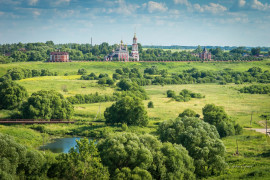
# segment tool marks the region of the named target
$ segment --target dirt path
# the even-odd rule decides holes
[[[252,128],[248,129],[251,130],[255,130],[257,132],[261,133],[266,134],[266,129],[264,128],[260,129]],[[268,135],[270,136],[270,128],[268,131]]]

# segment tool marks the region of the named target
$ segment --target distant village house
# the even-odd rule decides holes
[[[49,62],[69,62],[69,56],[68,52],[51,52],[50,54],[50,58]]]

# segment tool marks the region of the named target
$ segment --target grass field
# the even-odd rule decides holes
[[[153,85],[143,87],[151,99],[144,101],[145,107],[150,100],[154,102],[154,108],[147,108],[148,113],[150,120],[149,126],[145,128],[135,127],[129,127],[128,131],[135,132],[155,134],[157,123],[165,120],[174,119],[184,110],[188,108],[192,109],[202,116],[202,108],[207,104],[212,103],[219,106],[223,106],[231,118],[246,128],[263,128],[261,121],[260,115],[269,111],[270,105],[270,98],[269,94],[245,94],[239,93],[238,89],[248,84],[235,85],[235,84],[220,85],[216,84],[191,84],[187,85],[167,85],[163,86]],[[155,65],[160,69],[167,69],[171,73],[176,73],[186,69],[197,68],[200,70],[209,70],[218,71],[227,68],[239,71],[246,71],[253,66],[260,67],[264,70],[270,70],[270,60],[265,60],[261,62],[239,62],[235,63],[223,62],[199,63],[201,62],[188,63],[184,62],[156,63],[128,63],[112,62],[114,63],[90,62],[52,63],[35,62],[4,64],[0,65],[0,76],[4,75],[8,69],[15,67],[19,67],[31,69],[48,69],[52,72],[58,72],[60,76],[42,77],[38,77],[20,80],[16,82],[25,87],[30,94],[40,90],[55,90],[61,93],[65,96],[72,96],[76,94],[85,94],[96,93],[109,95],[116,91],[115,88],[100,86],[94,81],[79,80],[80,76],[76,75],[79,68],[85,68],[88,74],[92,72],[99,73],[107,73],[111,76],[114,72],[116,68],[125,67],[137,67],[142,71],[147,67]],[[261,174],[262,178],[270,177],[270,171],[267,175],[267,169],[270,165],[270,142],[269,138],[262,134],[254,132],[246,129],[242,135],[228,137],[222,139],[227,149],[226,159],[229,165],[224,175],[217,177],[211,179],[222,179],[239,178],[246,179],[253,178],[252,174]],[[33,125],[21,126],[17,125],[9,126],[0,125],[0,132],[14,136],[16,141],[32,147],[36,147],[42,144],[42,134],[37,131],[31,129]],[[92,122],[97,117],[98,120],[100,115],[103,119],[103,113],[106,108],[111,106],[112,102],[74,105],[75,112],[73,118],[74,119]],[[91,128],[88,124],[72,125],[44,125],[46,131],[57,136],[74,132],[80,132],[80,134],[87,134]],[[177,94],[183,89],[187,89],[206,96],[202,99],[192,99],[188,102],[177,102],[166,97],[166,90],[174,90]],[[9,110],[0,110],[0,118],[8,118],[13,112]],[[121,131],[121,127],[110,127],[106,129],[111,132],[116,131]],[[235,156],[236,146],[236,140],[238,141],[239,151],[239,155]],[[47,134],[45,140],[47,141],[54,136],[49,137]],[[67,88],[69,92],[63,92],[63,88]],[[252,121],[250,124],[252,111],[253,112]],[[70,75],[64,76],[65,72]]]

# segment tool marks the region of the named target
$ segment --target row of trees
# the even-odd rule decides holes
[[[268,85],[250,85],[252,86],[247,86],[240,89],[239,91],[242,93],[258,94],[269,94],[270,92],[270,86]]]
[[[11,68],[13,69],[9,69],[5,75],[0,78],[0,82],[2,82],[6,80],[19,80],[27,78],[42,76],[56,76],[59,74],[56,72],[51,72],[47,69],[42,69],[40,70],[36,69],[32,69],[16,68]]]
[[[194,93],[189,90],[185,89],[184,89],[178,94],[180,95],[176,95],[174,91],[172,90],[168,90],[167,93],[167,97],[172,98],[177,101],[182,102],[186,102],[190,101],[191,98],[205,98],[205,96],[204,96],[199,93]]]

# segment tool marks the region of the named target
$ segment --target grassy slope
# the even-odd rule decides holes
[[[201,109],[205,104],[212,103],[223,106],[230,116],[245,127],[250,127],[257,128],[261,127],[259,124],[261,113],[267,111],[270,106],[270,95],[261,95],[241,94],[236,90],[245,85],[237,85],[231,84],[227,85],[207,84],[195,84],[191,85],[177,85],[155,86],[148,86],[144,87],[154,104],[155,108],[147,110],[150,118],[150,125],[146,128],[129,127],[128,131],[155,132],[156,123],[164,120],[176,118],[180,112],[187,108],[190,108],[202,115]],[[0,65],[0,76],[4,74],[9,69],[13,67],[20,67],[32,69],[39,69],[46,68],[53,72],[57,71],[61,75],[56,77],[39,77],[26,79],[17,81],[21,85],[25,86],[30,94],[39,90],[44,89],[48,90],[53,89],[62,93],[66,96],[77,94],[86,94],[98,92],[101,94],[112,94],[115,90],[108,87],[100,87],[93,81],[86,81],[78,80],[79,76],[75,74],[79,68],[85,68],[89,72],[112,74],[116,68],[123,67],[138,67],[141,71],[145,68],[156,64],[161,69],[168,69],[169,72],[179,72],[184,69],[197,68],[201,70],[221,70],[225,68],[229,68],[240,71],[245,71],[249,68],[255,66],[260,67],[264,70],[270,70],[270,66],[265,64],[270,62],[268,59],[262,62],[234,63],[173,63],[108,63],[92,62],[54,63],[44,63],[40,62],[24,63],[17,63]],[[231,177],[237,178],[241,177],[248,178],[248,174],[264,174],[265,170],[259,171],[270,165],[269,154],[270,153],[269,140],[264,135],[246,130],[243,135],[224,138],[223,140],[228,152],[226,158],[229,163],[229,167],[224,176],[218,177],[227,179]],[[28,128],[30,126],[0,126],[0,132],[12,135],[18,142],[35,147],[43,143],[41,134]],[[107,106],[108,107],[113,103],[97,103],[95,104],[75,105],[75,112],[74,119],[82,119],[92,121],[96,116],[100,106],[101,116]],[[193,99],[188,102],[176,102],[166,98],[166,91],[170,89],[174,90],[178,93],[184,88],[201,93],[207,97],[203,99]],[[75,128],[85,130],[90,129],[85,126],[67,125],[46,125],[46,129],[60,134],[71,131]],[[232,156],[235,151],[235,140],[238,139],[240,156]],[[4,118],[9,116],[12,111],[4,110],[0,110],[0,118]],[[250,115],[251,111],[255,111],[252,124],[250,126]],[[62,91],[64,85],[68,90],[67,94]],[[67,72],[70,76],[60,76]],[[145,101],[145,107],[149,101]],[[268,174],[262,176],[267,177]]]

